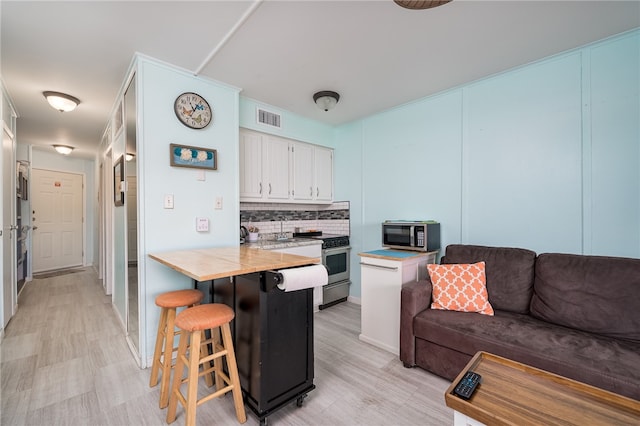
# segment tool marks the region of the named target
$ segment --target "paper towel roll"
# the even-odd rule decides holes
[[[322,286],[328,284],[328,275],[326,267],[322,263],[309,266],[278,270],[284,280],[277,287],[286,292]]]

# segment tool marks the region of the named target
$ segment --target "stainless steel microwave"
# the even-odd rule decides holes
[[[386,221],[382,223],[382,242],[384,247],[406,250],[423,251],[427,252],[440,250],[440,224],[434,221]]]

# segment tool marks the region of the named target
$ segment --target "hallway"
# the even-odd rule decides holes
[[[1,349],[0,367],[2,408],[0,420],[1,425],[92,425],[165,425],[166,410],[158,409],[159,389],[148,387],[149,371],[138,368],[127,346],[122,329],[111,304],[111,296],[105,296],[100,282],[92,269],[88,268],[76,272],[36,279],[26,285],[19,299],[19,310],[8,325]],[[360,330],[360,306],[347,302],[319,312],[314,316],[315,348],[315,390],[310,392],[301,409],[291,404],[268,417],[268,423],[287,425],[411,425],[415,424],[438,425],[452,424],[453,412],[444,405],[443,394],[450,382],[417,368],[407,370],[394,355],[359,341],[357,336]],[[237,424],[231,396],[226,396],[219,400],[207,402],[197,409],[197,425],[224,425]],[[247,409],[247,425],[258,425],[258,419]],[[184,415],[179,407],[175,426],[184,425]],[[202,379],[199,386],[203,392],[207,389]]]
[[[161,410],[147,410],[142,408],[157,401],[157,390],[148,388],[148,372],[138,368],[127,346],[121,326],[113,310],[110,296],[105,296],[102,287],[93,270],[86,269],[78,272],[44,277],[28,283],[20,296],[18,312],[8,325],[2,345],[2,419],[2,425],[99,424],[125,424],[160,423],[165,419]]]

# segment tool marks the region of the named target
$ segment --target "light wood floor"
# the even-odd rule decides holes
[[[34,280],[26,285],[19,299],[19,310],[7,327],[1,347],[1,425],[164,425],[166,412],[158,408],[159,387],[149,388],[149,369],[141,370],[136,365],[124,339],[122,328],[114,313],[109,296],[104,296],[102,287],[92,270]],[[452,425],[454,413],[444,405],[444,392],[450,383],[419,369],[405,369],[396,356],[357,340],[360,327],[360,306],[350,303],[342,303],[315,314],[315,390],[309,393],[301,409],[293,403],[268,417],[268,425]],[[202,404],[197,412],[197,425],[237,425],[231,395]],[[248,410],[247,426],[259,424],[257,418]],[[180,406],[175,425],[184,425],[184,415]],[[204,395],[207,388],[201,380],[200,389]]]

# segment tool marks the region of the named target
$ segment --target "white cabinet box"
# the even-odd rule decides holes
[[[361,269],[361,329],[360,340],[376,346],[398,355],[399,351],[400,309],[400,298],[402,284],[416,280],[424,279],[427,275],[426,264],[435,262],[437,252],[431,252],[425,253],[394,250],[378,250],[370,252],[359,253]]]
[[[242,130],[240,134],[240,197],[242,201],[271,201],[276,202],[288,200],[290,192],[289,183],[289,142],[284,139],[256,132]]]
[[[293,182],[292,180],[293,195],[293,199],[300,202],[312,202],[316,203],[331,202],[333,199],[333,149],[297,142],[292,145]]]
[[[333,202],[333,149],[287,139],[245,129],[240,129],[240,202],[288,202],[318,204],[326,204]]]
[[[314,164],[313,171],[314,175],[315,191],[314,198],[316,202],[333,202],[333,150],[328,148],[318,146],[314,146]]]

